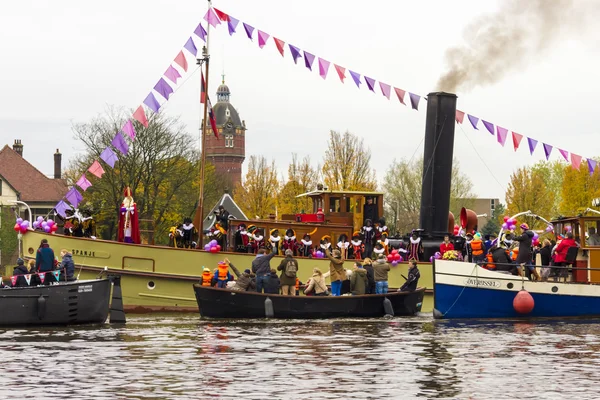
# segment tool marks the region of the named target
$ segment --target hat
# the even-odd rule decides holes
[[[524,223],[523,222],[520,226],[521,229],[527,230],[529,229],[528,224]]]
[[[469,232],[469,233],[466,234],[467,237],[473,237],[473,234]]]
[[[360,231],[356,231],[353,233],[353,237],[360,237]]]
[[[323,241],[327,239],[327,240],[331,241],[331,236],[327,235],[323,235],[325,236],[322,236],[321,240]]]
[[[274,233],[277,233],[278,235],[279,231],[277,228],[275,228],[270,230],[270,235],[272,235],[273,237]]]
[[[335,249],[336,250],[333,250],[332,254],[334,258],[341,258],[341,252],[339,250]]]
[[[22,258],[18,258],[17,261],[17,265],[24,265],[24,260]]]
[[[206,267],[204,267],[203,270],[203,272],[210,272],[210,269]]]
[[[286,249],[284,254],[286,255],[284,256],[288,256],[292,257],[293,255],[293,251],[290,249]]]
[[[250,269],[246,269],[245,268],[244,273],[250,274],[251,272],[251,270]]]
[[[387,257],[386,258],[385,254],[379,254],[378,256],[378,260],[382,259],[386,259]]]

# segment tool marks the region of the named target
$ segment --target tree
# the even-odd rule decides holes
[[[552,217],[555,212],[554,205],[555,194],[546,184],[544,180],[544,174],[537,169],[529,168],[519,168],[519,169],[511,175],[511,179],[507,188],[506,197],[508,214],[512,215],[529,210],[534,213],[548,219]],[[537,225],[542,223],[534,218],[536,217],[519,217],[518,220],[526,222],[532,230]]]
[[[541,176],[547,188],[555,194],[552,207],[554,210],[558,210],[562,200],[562,196],[561,189],[563,184],[565,172],[565,164],[560,161],[539,161],[531,167],[532,171],[538,172]]]
[[[307,212],[311,212],[311,200],[306,197],[298,198],[297,196],[310,190],[315,188],[318,178],[318,170],[312,167],[310,160],[308,156],[299,162],[296,154],[292,154],[292,160],[288,167],[288,175],[287,182],[281,188],[277,196],[277,202],[278,214],[295,214],[303,211]]]
[[[331,190],[375,190],[377,186],[374,169],[372,169],[370,164],[371,158],[371,152],[364,144],[364,140],[346,131],[343,135],[332,130],[329,137],[328,146],[325,153],[322,171],[325,185]]]
[[[6,271],[3,273],[0,269],[0,273],[8,276],[12,275],[13,269],[9,266],[15,265],[17,256],[19,256],[18,251],[18,243],[17,234],[14,230],[16,218],[15,212],[13,210],[14,207],[6,206],[0,206],[0,261],[1,265],[7,266]],[[20,216],[24,219],[29,219],[28,214],[22,215]]]
[[[239,206],[249,218],[266,218],[271,214],[276,214],[276,197],[278,192],[279,186],[277,178],[277,173],[274,161],[269,166],[265,157],[252,155],[249,160],[247,173],[243,183],[238,185],[234,192],[236,202]]]
[[[503,204],[500,203],[496,205],[491,217],[488,220],[486,224],[481,231],[483,235],[493,234],[497,234],[500,230],[506,210]]]
[[[591,208],[593,199],[600,197],[600,174],[597,168],[593,174],[589,174],[588,164],[585,162],[580,165],[580,168],[576,170],[569,166],[564,166],[564,179],[560,191],[562,195],[562,199],[560,203],[560,213],[565,216],[573,216],[579,214],[589,207]]]
[[[396,233],[405,233],[419,226],[422,185],[423,165],[423,158],[411,161],[404,160],[398,161],[394,160],[385,175],[383,185],[386,200],[384,210],[388,227]],[[461,172],[458,160],[454,159],[450,195],[450,209],[457,217],[461,207],[470,207],[473,203],[472,183],[468,177]]]

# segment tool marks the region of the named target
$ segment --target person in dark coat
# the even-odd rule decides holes
[[[551,272],[550,264],[551,260],[552,252],[552,245],[549,239],[545,239],[543,242],[543,246],[539,252],[541,260],[542,270],[541,276],[543,281],[547,280]]]
[[[532,243],[534,235],[534,231],[529,230],[528,224],[524,223],[520,226],[523,232],[522,234],[514,239],[519,242],[519,252],[517,258],[516,263],[521,273],[523,267],[527,267],[529,272],[538,280],[541,279],[534,265],[532,265]]]
[[[298,262],[293,256],[293,251],[290,249],[285,249],[285,257],[277,268],[278,271],[281,271],[280,280],[281,287],[283,295],[296,295],[296,283],[298,267]]]
[[[233,271],[237,278],[233,287],[232,290],[241,291],[255,291],[256,282],[253,280],[250,269],[246,269],[242,274],[226,257],[225,261]]]
[[[370,196],[366,198],[366,202],[363,208],[363,222],[365,226],[366,224],[366,220],[374,221],[378,221],[379,219],[378,209],[378,205],[374,203],[374,198]]]
[[[55,264],[55,258],[54,251],[50,247],[48,243],[47,239],[42,239],[40,246],[37,251],[36,258],[36,270],[39,272],[50,272],[54,270]],[[45,283],[49,285],[52,281],[56,281],[54,277],[50,274],[46,275]]]
[[[252,262],[252,272],[256,274],[256,291],[260,293],[262,292],[264,287],[266,287],[267,283],[270,278],[271,270],[270,261],[275,255],[274,251],[266,256],[266,250],[263,248],[259,249],[255,259]]]
[[[363,261],[363,267],[366,271],[367,275],[367,281],[368,279],[367,286],[365,292],[365,294],[376,294],[376,285],[374,277],[374,270],[372,264],[372,260],[369,258],[365,258]]]
[[[26,275],[30,273],[24,263],[24,261],[22,258],[18,258],[17,261],[17,266],[13,271],[13,276],[17,276],[17,279],[14,286],[17,287],[23,287],[28,286],[24,276],[22,275]]]
[[[350,287],[352,295],[365,295],[366,291],[368,280],[366,271],[360,263],[361,262],[355,262],[354,266],[354,270],[351,276],[350,281]]]
[[[412,292],[416,290],[420,276],[420,272],[418,268],[416,259],[411,259],[409,262],[409,267],[408,276],[406,281],[398,291],[405,292]]]
[[[75,266],[74,262],[72,258],[72,254],[65,249],[62,249],[61,252],[62,261],[60,266],[61,274],[65,274],[66,281],[74,281],[75,279],[74,274],[75,270]]]
[[[268,294],[279,294],[280,288],[280,280],[275,269],[271,269],[269,277],[264,287],[264,292]]]
[[[496,266],[496,271],[505,271],[509,272],[514,275],[517,275],[517,270],[516,266],[515,266],[504,248],[496,246],[493,246],[490,250],[492,257],[493,261]]]

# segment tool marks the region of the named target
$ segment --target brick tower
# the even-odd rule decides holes
[[[232,185],[232,190],[236,183],[241,183],[242,171],[242,165],[245,159],[245,134],[246,128],[245,121],[241,120],[239,114],[230,102],[230,91],[227,85],[226,86],[223,74],[222,83],[217,90],[217,103],[213,105],[213,109],[219,134],[219,140],[214,136],[209,124],[206,130],[206,135],[205,148],[207,161],[214,165],[218,176],[229,180]]]

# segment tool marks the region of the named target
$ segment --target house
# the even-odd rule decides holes
[[[214,225],[216,221],[215,215],[218,211],[220,206],[223,206],[230,214],[230,219],[249,220],[246,216],[226,190],[222,197],[215,205],[208,214],[203,223],[203,229],[205,232],[210,230]]]

